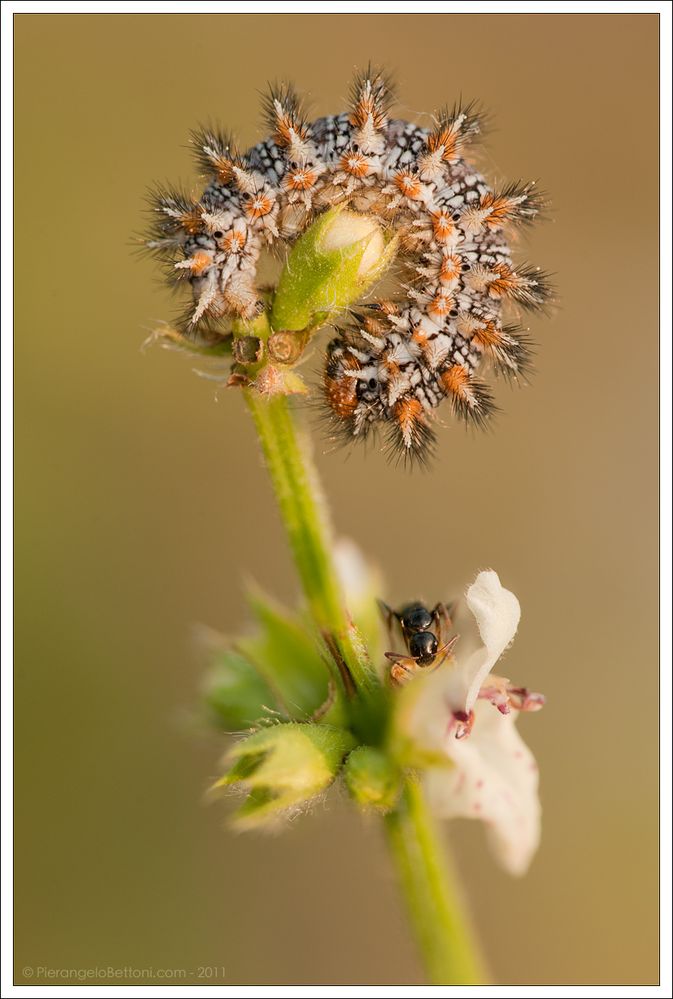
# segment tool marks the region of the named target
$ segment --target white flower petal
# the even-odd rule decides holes
[[[368,649],[373,661],[377,663],[386,662],[383,658],[383,625],[376,598],[384,590],[379,570],[369,563],[357,545],[348,538],[340,538],[334,546],[335,563],[347,607]]]
[[[421,675],[413,679],[400,691],[397,700],[397,723],[403,734],[407,738],[421,751],[444,755],[446,743],[451,727],[454,723],[453,708],[449,698],[451,690],[451,674],[456,665],[448,663],[435,672],[425,676]]]
[[[438,815],[446,818],[461,817],[482,819],[487,825],[491,844],[500,862],[512,875],[524,874],[538,845],[540,836],[540,805],[538,795],[538,769],[532,754],[521,738],[516,727],[517,711],[504,716],[487,702],[481,701],[476,705],[474,726],[470,736],[461,740],[450,738],[445,741],[445,750],[454,763],[454,768],[430,770],[426,776],[426,788],[431,806]]]
[[[455,725],[454,712],[469,714],[475,704],[481,686],[502,653],[511,642],[516,632],[520,616],[520,605],[514,594],[503,588],[496,572],[489,570],[480,573],[465,594],[467,609],[462,615],[470,620],[456,623],[460,638],[456,648],[456,660],[451,659],[429,675],[420,675],[409,683],[401,697],[400,723],[415,743],[426,750],[444,752],[451,727]]]
[[[351,539],[342,537],[335,542],[333,552],[335,565],[343,590],[354,603],[369,597],[371,586],[372,572],[361,550]]]
[[[480,572],[475,581],[467,590],[466,603],[476,621],[482,645],[465,657],[460,656],[460,642],[456,652],[458,661],[452,667],[446,693],[454,709],[469,712],[474,706],[481,686],[497,661],[515,636],[520,618],[520,604],[515,595],[503,587],[496,572],[490,570]]]

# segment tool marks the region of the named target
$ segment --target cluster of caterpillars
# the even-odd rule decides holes
[[[365,438],[374,428],[383,428],[392,446],[405,456],[425,457],[435,441],[431,423],[436,408],[447,398],[458,417],[482,426],[494,410],[491,393],[478,374],[486,366],[512,377],[524,375],[530,362],[530,345],[524,331],[513,321],[521,309],[539,309],[549,298],[548,281],[538,269],[512,263],[507,230],[534,221],[544,204],[535,184],[513,184],[494,191],[463,157],[480,130],[480,116],[474,105],[457,104],[438,113],[430,130],[390,117],[391,85],[383,73],[369,70],[354,80],[349,111],[309,122],[292,87],[272,88],[263,105],[270,136],[241,155],[227,136],[211,128],[192,133],[200,168],[210,181],[197,201],[175,191],[158,190],[152,198],[155,222],[147,245],[168,263],[172,280],[188,279],[194,302],[184,320],[185,332],[207,332],[233,318],[253,318],[262,307],[257,278],[261,250],[293,242],[321,212],[336,204],[347,204],[351,210],[373,214],[397,234],[399,249],[396,265],[397,291],[390,300],[371,302],[335,321],[337,336],[328,344],[324,373],[324,396],[333,424],[349,438]]]

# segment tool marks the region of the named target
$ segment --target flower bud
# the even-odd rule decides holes
[[[392,260],[397,247],[396,238],[389,239],[374,216],[360,214],[342,206],[336,206],[321,215],[295,243],[280,277],[271,312],[271,323],[274,330],[295,331],[318,327],[326,322],[329,316],[347,307],[363,295],[381,275]]]
[[[377,597],[383,592],[384,586],[380,571],[368,561],[355,543],[346,537],[337,540],[334,549],[334,559],[348,609],[369,653],[370,658],[374,664],[384,659],[384,650],[382,618],[377,602]]]
[[[380,750],[369,746],[358,746],[348,757],[344,765],[343,774],[346,785],[353,799],[362,807],[375,809],[379,811],[388,811],[396,805],[401,789],[401,773],[396,764]]]
[[[354,739],[346,729],[314,724],[285,723],[262,729],[236,745],[230,753],[231,768],[214,786],[219,787],[241,784],[249,790],[249,795],[233,818],[240,827],[256,826],[281,817],[323,791],[332,783],[346,754],[354,746]]]

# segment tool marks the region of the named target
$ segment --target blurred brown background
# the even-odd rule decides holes
[[[174,306],[150,262],[132,257],[128,235],[141,226],[144,190],[151,181],[193,178],[186,134],[199,120],[220,119],[248,145],[260,137],[257,91],[270,79],[292,76],[319,114],[341,109],[353,68],[372,59],[393,68],[400,82],[400,115],[413,116],[462,95],[481,98],[496,120],[480,162],[493,178],[538,177],[553,197],[553,221],[534,230],[522,252],[556,274],[563,304],[554,318],[531,323],[540,346],[537,375],[528,389],[498,392],[505,411],[493,435],[471,437],[454,425],[442,431],[439,463],[429,475],[404,475],[375,454],[322,455],[318,458],[339,531],[357,539],[386,572],[390,599],[448,597],[490,564],[521,599],[524,617],[508,671],[549,696],[545,712],[521,723],[540,761],[545,822],[542,848],[527,879],[513,882],[495,867],[478,824],[456,824],[450,833],[496,978],[501,983],[654,983],[657,978],[657,155],[658,20],[656,16],[278,15],[250,16],[17,16],[16,27],[16,405],[17,983],[23,966],[185,968],[226,966],[226,983],[415,983],[421,974],[376,823],[364,826],[339,797],[280,836],[233,836],[223,828],[226,807],[204,808],[201,794],[216,771],[222,743],[189,722],[200,674],[189,631],[198,620],[230,632],[244,621],[241,579],[248,574],[281,596],[295,583],[253,434],[239,397],[192,376],[188,359],[139,347],[154,319],[172,316]]]

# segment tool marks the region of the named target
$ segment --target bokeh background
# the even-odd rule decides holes
[[[499,390],[503,414],[494,434],[474,437],[451,425],[442,433],[439,462],[429,475],[403,474],[375,453],[317,455],[339,532],[356,539],[384,570],[390,599],[450,597],[482,567],[493,566],[521,599],[524,616],[508,672],[548,695],[545,712],[522,720],[523,733],[540,759],[545,823],[542,848],[527,878],[514,882],[496,868],[477,823],[455,824],[450,835],[494,972],[500,983],[654,983],[657,979],[657,157],[658,17],[651,15],[262,15],[19,16],[15,17],[16,199],[16,982],[24,966],[218,969],[211,983],[416,983],[422,976],[377,825],[363,824],[339,796],[280,836],[235,836],[225,828],[226,806],[204,807],[203,792],[216,772],[222,741],[200,730],[192,716],[201,668],[190,638],[195,621],[233,632],[246,621],[241,582],[249,576],[282,597],[293,591],[294,577],[248,418],[238,396],[191,375],[189,359],[140,346],[154,320],[172,316],[174,305],[150,263],[133,257],[128,236],[141,226],[144,190],[154,180],[193,179],[186,134],[199,120],[221,120],[247,145],[261,138],[257,94],[268,79],[291,77],[309,94],[317,114],[341,108],[353,69],[371,59],[393,68],[400,83],[399,114],[414,117],[462,94],[481,98],[496,121],[479,161],[492,178],[538,177],[553,197],[552,220],[526,237],[523,253],[555,273],[563,301],[552,319],[532,322],[540,347],[534,383],[522,391]]]

